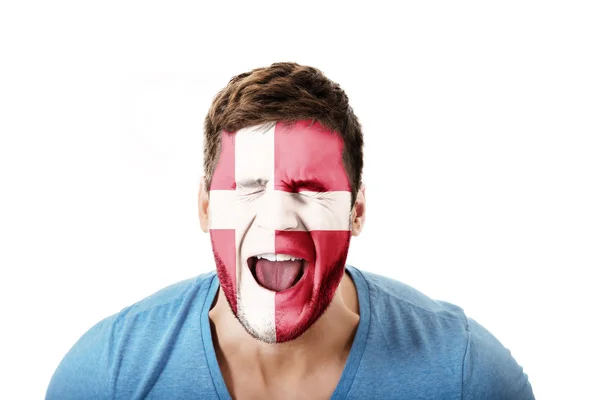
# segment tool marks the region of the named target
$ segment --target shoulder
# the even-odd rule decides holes
[[[441,366],[440,371],[436,371],[439,386],[444,383],[460,382],[463,399],[534,399],[527,376],[506,347],[494,336],[475,320],[467,316],[460,306],[444,301],[433,299],[409,285],[396,280],[370,272],[359,270],[368,288],[371,316],[371,337],[378,342],[378,346],[384,346],[389,359],[395,364],[404,366],[406,353],[411,354],[412,364],[424,368],[428,368],[431,374],[434,365]]]
[[[475,320],[468,318],[468,338],[463,365],[463,382],[462,387],[464,399],[500,399],[529,400],[534,399],[532,388],[529,382],[528,376],[512,355],[510,350],[503,345],[495,336]]]
[[[177,318],[182,318],[186,313],[180,311],[188,306],[202,293],[206,293],[215,274],[214,271],[172,284],[123,309],[119,312],[104,318],[86,331],[64,356],[53,375],[46,393],[46,399],[77,399],[81,398],[102,399],[111,398],[115,375],[121,366],[124,352],[141,347],[164,334]]]
[[[159,336],[163,330],[167,329],[180,319],[185,318],[188,310],[195,301],[207,293],[212,280],[216,275],[214,271],[171,284],[129,306],[123,308],[120,312],[105,319],[106,322],[111,324],[111,336],[115,338],[126,334],[134,338],[142,331],[146,340],[150,340],[154,337]]]
[[[463,360],[468,338],[468,320],[462,308],[450,303],[433,299],[414,288],[402,282],[370,272],[359,270],[366,284],[358,285],[366,287],[363,296],[368,292],[368,311],[370,340],[378,347],[384,347],[392,364],[404,365],[403,357],[408,353],[413,357],[412,367],[419,368],[435,364],[445,368],[449,365],[455,366],[455,371]],[[447,376],[448,382],[456,377]]]
[[[430,319],[442,319],[447,320],[452,324],[465,330],[468,324],[467,318],[462,308],[448,302],[433,299],[416,289],[406,284],[394,279],[370,272],[359,270],[360,274],[364,277],[369,289],[369,295],[371,303],[375,311],[382,308],[393,313],[404,312],[409,312],[416,317]]]
[[[163,288],[133,304],[121,310],[117,315],[117,320],[130,319],[134,318],[139,314],[145,313],[161,307],[176,307],[185,301],[190,295],[194,295],[199,291],[203,291],[207,290],[213,277],[215,276],[215,272],[211,271],[188,279],[177,282]]]

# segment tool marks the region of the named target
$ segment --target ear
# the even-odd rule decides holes
[[[366,208],[365,185],[361,184],[360,188],[357,194],[356,200],[351,213],[351,230],[353,236],[358,236],[361,232],[365,223],[366,217]]]
[[[204,175],[201,179],[198,195],[198,213],[201,227],[202,231],[206,233],[209,232],[209,194],[207,189],[205,185],[205,180]]]

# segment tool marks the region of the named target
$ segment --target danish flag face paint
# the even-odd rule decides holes
[[[308,329],[323,313],[329,305],[343,276],[350,238],[351,190],[342,159],[343,142],[339,134],[325,128],[317,122],[301,121],[288,128],[280,122],[245,128],[235,133],[223,132],[220,157],[211,182],[209,210],[210,234],[220,283],[233,312],[248,332],[256,338],[266,342],[285,342],[296,338]]]

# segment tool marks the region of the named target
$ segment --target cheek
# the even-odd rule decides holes
[[[311,232],[311,236],[315,245],[315,248],[317,259],[323,270],[322,272],[327,274],[331,268],[335,268],[340,262],[345,263],[349,246],[351,232],[347,230],[345,231],[315,231]]]
[[[224,292],[228,299],[234,313],[237,312],[236,295],[236,256],[237,252],[236,247],[236,233],[234,229],[215,229],[210,231],[212,247],[215,260],[218,277]]]

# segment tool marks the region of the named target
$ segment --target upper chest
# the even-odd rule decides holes
[[[314,400],[331,398],[340,380],[343,370],[343,365],[330,365],[322,368],[301,379],[272,376],[267,378],[247,369],[240,369],[233,371],[229,369],[221,372],[232,399],[237,400],[271,399],[300,400],[309,399]]]

